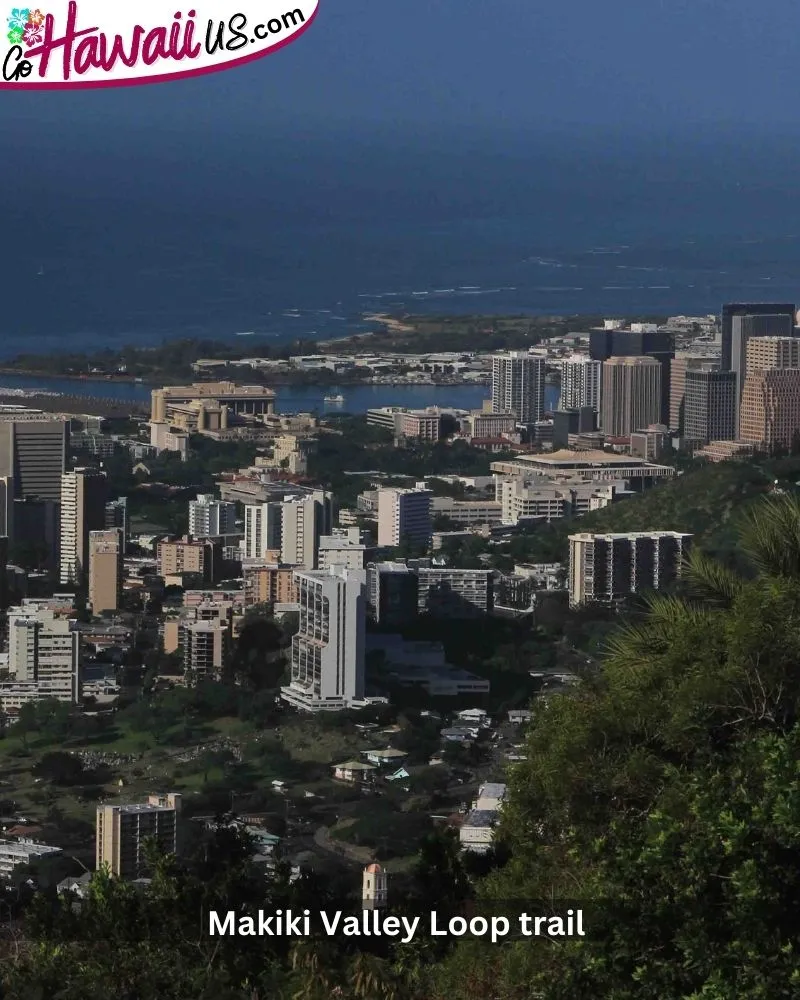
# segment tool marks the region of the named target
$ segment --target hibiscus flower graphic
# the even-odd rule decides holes
[[[30,18],[30,13],[29,9],[19,9],[13,8],[8,19],[8,26],[11,31],[18,30],[23,33],[26,26],[29,22]]]
[[[23,31],[18,28],[14,28],[8,32],[7,37],[11,45],[18,45],[22,43],[23,37]]]
[[[41,26],[29,22],[26,26],[23,37],[26,45],[31,46],[41,43],[43,39],[43,32]]]
[[[46,14],[39,9],[36,9],[29,12],[29,22],[27,23],[37,26],[42,26],[46,18]]]

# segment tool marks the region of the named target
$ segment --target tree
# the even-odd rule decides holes
[[[517,900],[528,912],[546,905],[562,910],[578,900],[589,916],[591,933],[555,948],[515,944],[493,952],[475,942],[458,948],[436,972],[431,997],[478,997],[487,971],[493,996],[507,1000],[536,996],[548,1000],[612,996],[621,1000],[732,1000],[739,997],[788,998],[797,994],[800,872],[793,859],[800,845],[800,730],[797,723],[800,704],[800,503],[785,495],[756,504],[740,523],[740,550],[748,565],[741,575],[697,552],[686,567],[683,595],[650,597],[643,613],[610,641],[602,673],[537,708],[528,735],[526,760],[511,772],[509,795],[499,833],[512,852],[508,864],[482,881],[478,895],[485,900]]]

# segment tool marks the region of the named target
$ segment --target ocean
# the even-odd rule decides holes
[[[754,144],[705,136],[678,144],[658,138],[631,140],[516,136],[459,142],[288,136],[271,145],[256,132],[234,148],[186,139],[187,155],[157,144],[101,150],[102,135],[68,140],[60,133],[57,158],[47,159],[49,136],[43,134],[20,170],[15,155],[0,165],[0,206],[5,221],[0,273],[4,307],[0,319],[0,359],[23,351],[48,352],[153,344],[184,336],[332,339],[362,329],[366,312],[593,314],[612,316],[716,312],[724,300],[796,300],[800,267],[800,205],[795,195],[797,148],[777,139]]]

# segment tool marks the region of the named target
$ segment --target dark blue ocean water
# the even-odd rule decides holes
[[[290,135],[277,140],[257,133],[231,141],[202,141],[195,135],[102,144],[102,135],[74,135],[66,129],[41,135],[37,147],[14,152],[0,164],[0,210],[2,214],[0,355],[158,342],[180,336],[332,337],[355,331],[367,311],[578,313],[614,315],[717,312],[723,300],[800,299],[800,201],[796,196],[797,148],[784,141],[702,137],[681,143],[659,138],[633,140],[596,136],[562,141],[552,136],[465,137],[462,143]]]

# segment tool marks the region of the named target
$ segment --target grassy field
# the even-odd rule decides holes
[[[264,815],[267,826],[282,835],[289,815],[310,830],[335,825],[338,818],[347,816],[355,826],[354,841],[369,851],[382,846],[393,858],[414,852],[417,840],[410,832],[427,828],[424,812],[410,816],[404,811],[400,789],[391,803],[364,797],[358,788],[333,781],[331,765],[359,755],[362,750],[387,743],[387,738],[363,736],[352,726],[338,728],[328,722],[288,714],[276,730],[262,730],[231,716],[205,722],[195,738],[186,741],[179,725],[158,733],[134,729],[122,720],[91,740],[68,740],[56,747],[51,738],[10,733],[0,741],[0,797],[3,816],[22,816],[40,828],[34,835],[41,841],[58,844],[89,867],[94,851],[95,812],[98,801],[137,802],[156,790],[182,792],[186,815],[210,815],[230,808]],[[103,780],[99,783],[87,773],[86,784],[62,785],[34,774],[38,764],[55,749],[87,756],[85,767],[103,766]],[[378,814],[393,816],[385,826],[400,833],[387,845],[369,833]],[[271,784],[277,779],[288,783],[285,795],[278,794]]]

